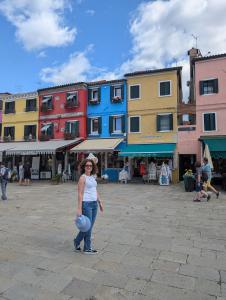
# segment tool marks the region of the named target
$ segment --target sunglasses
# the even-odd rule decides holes
[[[90,164],[86,164],[88,165],[85,165],[85,167],[94,167]]]

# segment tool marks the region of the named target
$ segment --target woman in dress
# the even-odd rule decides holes
[[[83,254],[96,254],[97,250],[93,249],[91,245],[91,238],[92,230],[96,217],[97,213],[98,205],[99,204],[100,211],[103,212],[103,205],[97,192],[97,183],[95,179],[96,170],[96,166],[93,159],[84,159],[81,164],[81,174],[78,184],[78,199],[77,216],[83,215],[87,216],[90,220],[91,224],[91,228],[86,232],[82,232],[80,231],[74,240],[75,251],[81,252],[80,244],[84,238],[84,243]]]

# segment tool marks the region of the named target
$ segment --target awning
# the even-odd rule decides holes
[[[71,152],[88,152],[92,151],[93,152],[108,151],[112,151],[124,140],[122,139],[93,139],[91,140],[86,140],[81,143],[73,148],[72,147]]]
[[[211,152],[211,156],[214,158],[220,158],[218,157],[226,158],[226,136],[222,136],[224,137],[200,137],[200,141],[201,140],[206,144],[208,144],[210,152]]]
[[[41,132],[43,132],[47,130],[52,124],[48,124],[44,125],[41,129]]]
[[[127,145],[127,146],[123,151],[119,152],[119,156],[134,157],[172,157],[174,153],[176,146],[176,144],[172,143],[166,143],[164,144],[133,144]]]
[[[61,150],[69,146],[73,146],[77,144],[77,143],[82,140],[80,138],[68,141],[64,140],[54,141],[48,141],[38,142],[40,141],[34,142],[19,142],[11,143],[9,144],[14,145],[11,148],[6,150],[6,155],[27,155],[48,154],[55,154],[56,152]]]
[[[45,96],[42,100],[42,104],[45,103],[46,103],[50,100],[51,100],[52,97],[50,96],[46,97]]]

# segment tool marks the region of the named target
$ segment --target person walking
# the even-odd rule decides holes
[[[216,195],[217,199],[219,196],[219,191],[218,191],[211,185],[211,181],[212,175],[210,164],[208,162],[208,158],[204,157],[203,159],[203,163],[202,170],[203,175],[202,175],[203,177],[207,176],[208,179],[207,180],[205,184],[204,183],[204,188],[205,188],[207,192],[208,190],[208,188],[213,191]]]
[[[22,185],[23,184],[24,176],[24,167],[22,162],[20,162],[19,165],[19,184]]]
[[[30,185],[31,175],[31,168],[29,162],[27,162],[24,167],[24,179],[25,185]]]
[[[7,184],[10,177],[10,171],[7,167],[6,168],[4,163],[1,163],[0,170],[0,179],[1,185],[2,197],[1,195],[2,200],[7,200],[6,190],[7,188]]]
[[[97,254],[97,250],[93,249],[91,245],[91,238],[92,230],[96,217],[97,213],[98,205],[99,204],[100,211],[103,212],[103,205],[97,192],[97,183],[95,179],[96,169],[96,165],[92,159],[84,159],[81,164],[81,171],[82,175],[80,177],[78,184],[78,198],[77,217],[84,215],[90,219],[91,225],[90,229],[86,232],[82,232],[80,231],[74,240],[74,245],[76,253],[81,251],[80,245],[83,239],[84,243],[83,254]]]

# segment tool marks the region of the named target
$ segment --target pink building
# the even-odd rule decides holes
[[[187,166],[191,166],[195,160],[202,160],[202,155],[205,144],[208,144],[212,156],[215,160],[216,164],[215,170],[217,171],[218,165],[217,158],[226,158],[226,54],[202,57],[200,51],[197,49],[192,48],[188,53],[190,57],[190,82],[188,83],[190,87],[190,96],[188,105],[182,104],[179,106],[178,127],[178,150],[181,173],[182,174]],[[185,121],[181,118],[187,115]],[[196,116],[192,118],[191,116]]]

